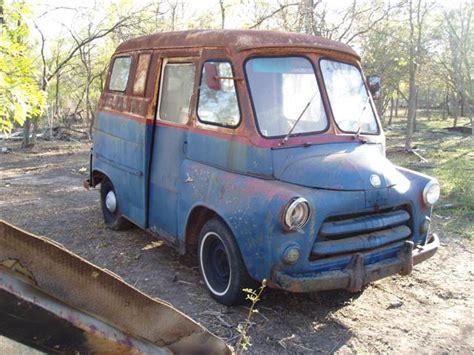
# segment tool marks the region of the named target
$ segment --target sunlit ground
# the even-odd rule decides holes
[[[406,121],[401,118],[395,120],[391,127],[384,126],[387,138],[387,155],[394,163],[435,177],[440,181],[442,192],[441,199],[435,208],[433,217],[438,225],[451,234],[474,239],[474,139],[468,134],[445,129],[452,126],[453,119],[443,119],[435,114],[430,118],[424,116],[418,117],[418,129],[414,136],[413,145],[417,147],[417,152],[428,161],[423,161],[414,154],[403,152]],[[459,119],[458,126],[470,126],[467,118]]]

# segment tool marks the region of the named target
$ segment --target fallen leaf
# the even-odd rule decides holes
[[[148,250],[159,247],[163,244],[163,241],[152,241],[152,242],[143,247],[142,250]]]

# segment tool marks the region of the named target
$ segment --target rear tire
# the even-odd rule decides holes
[[[249,275],[244,264],[240,251],[229,228],[219,218],[212,218],[203,227],[200,233],[198,252],[200,270],[205,284],[212,297],[220,303],[230,306],[243,303],[246,299],[246,293],[241,290],[244,288],[256,288],[258,285]]]
[[[102,180],[100,189],[101,199],[101,206],[103,214],[105,224],[111,229],[117,231],[130,229],[134,225],[124,217],[123,217],[117,198],[114,187],[111,181],[106,177]]]

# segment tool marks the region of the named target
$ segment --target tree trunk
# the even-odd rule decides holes
[[[224,29],[225,27],[225,13],[224,0],[219,0],[219,2],[221,13],[221,29]]]
[[[384,98],[383,91],[382,91],[379,98],[374,102],[377,113],[380,119],[382,124],[384,124],[384,109],[383,104]]]
[[[447,88],[446,92],[445,99],[442,111],[442,116],[443,120],[449,117],[449,92]]]
[[[451,112],[453,116],[454,120],[453,121],[453,127],[457,127],[458,118],[459,114],[459,108],[457,99],[455,94],[454,94],[451,101],[452,103],[452,107]]]
[[[303,20],[304,32],[308,34],[313,34],[313,14],[314,0],[303,0]]]
[[[92,139],[93,128],[95,120],[95,115],[96,114],[92,113],[90,122],[89,127],[88,136],[89,140],[93,140]]]
[[[407,151],[411,151],[412,138],[415,126],[417,103],[417,89],[416,84],[417,64],[418,56],[421,45],[422,22],[421,9],[421,4],[422,0],[418,0],[416,8],[417,21],[416,38],[415,37],[415,21],[414,16],[413,0],[409,0],[409,20],[410,30],[409,41],[410,45],[409,50],[409,91],[408,104],[407,123],[405,144],[405,148]]]
[[[24,123],[23,130],[24,130],[23,134],[23,138],[22,147],[24,148],[28,148],[30,145],[30,139],[31,123],[31,119],[29,118],[27,118]]]
[[[390,99],[390,114],[388,124],[389,127],[392,123],[393,116],[394,110],[394,100],[393,95]]]
[[[33,126],[31,142],[30,141],[31,146],[34,146],[36,144],[38,129],[38,123],[39,117],[35,117],[32,122]]]
[[[413,4],[412,0],[409,0],[409,5],[410,36],[409,61],[409,90],[408,105],[407,122],[405,144],[405,149],[409,152],[411,149],[412,138],[413,132],[416,107],[416,74],[415,53],[414,32],[415,32],[413,20]]]
[[[54,116],[59,117],[60,113],[59,112],[59,106],[60,88],[60,78],[61,76],[59,71],[56,78],[55,98],[55,104],[54,113],[53,111]]]
[[[414,126],[416,110],[416,82],[415,65],[412,61],[409,66],[410,68],[409,73],[410,71],[409,84],[409,97],[408,104],[407,123],[405,144],[405,149],[410,152],[411,148],[412,138],[414,130]]]
[[[419,92],[417,87],[416,89],[415,94],[415,108],[413,122],[413,132],[417,132],[417,120],[418,96]]]

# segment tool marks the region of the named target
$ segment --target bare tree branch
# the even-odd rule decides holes
[[[300,4],[298,3],[292,3],[288,4],[284,4],[280,5],[280,7],[273,11],[269,14],[260,18],[256,23],[249,27],[250,29],[254,29],[261,25],[263,22],[271,18],[275,15],[287,8],[293,6],[297,6]]]

